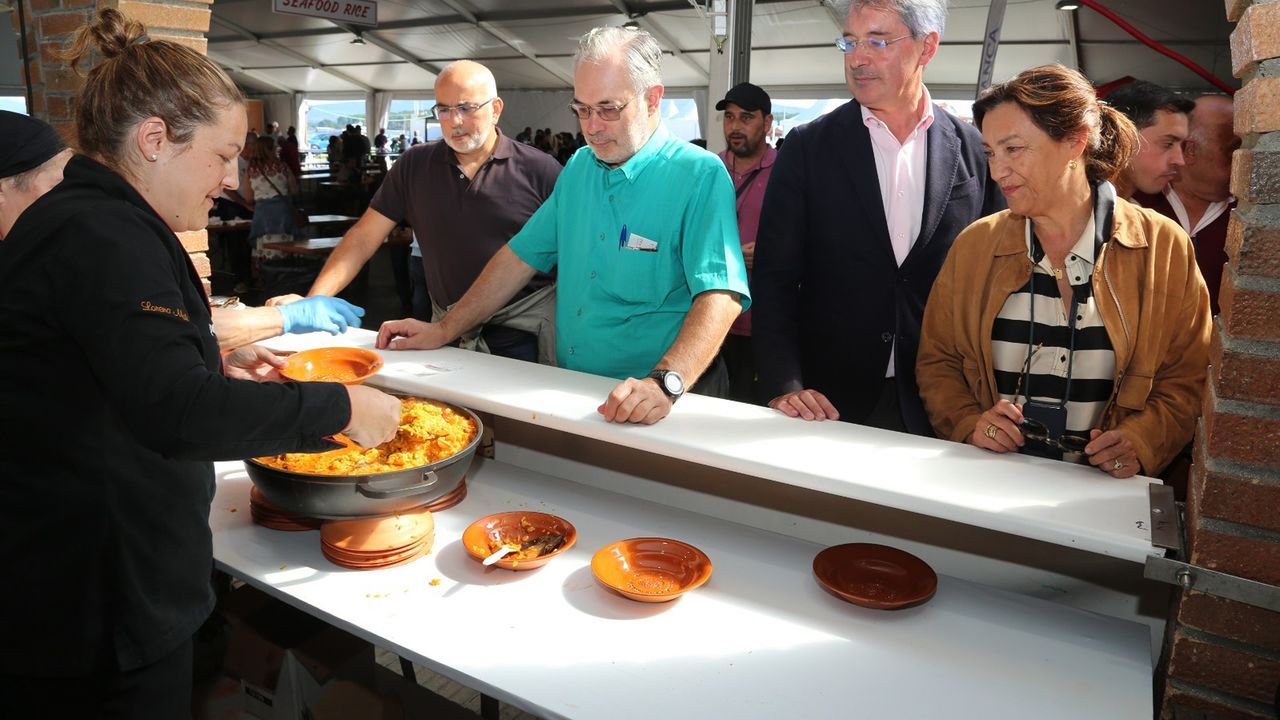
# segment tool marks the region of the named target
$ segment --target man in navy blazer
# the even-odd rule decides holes
[[[914,373],[922,316],[933,282],[956,235],[974,220],[1004,208],[1003,197],[989,176],[980,134],[972,126],[934,105],[923,83],[923,69],[936,54],[946,18],[946,0],[852,0],[837,47],[844,52],[846,80],[855,100],[791,132],[777,159],[763,205],[752,281],[755,321],[753,346],[763,395],[779,412],[809,420],[836,419],[924,435],[933,435],[919,396]]]

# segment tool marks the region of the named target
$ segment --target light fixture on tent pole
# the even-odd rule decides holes
[[[364,45],[365,41],[363,38],[362,33],[356,31],[354,39],[350,40],[350,44],[357,45]]]
[[[1062,11],[1074,11],[1079,9],[1080,3],[1075,0],[1058,0],[1055,5],[1055,9]]]
[[[638,22],[634,20],[629,20],[623,24],[621,27],[628,30],[637,31],[641,28]]]

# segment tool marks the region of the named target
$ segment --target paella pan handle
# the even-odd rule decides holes
[[[439,478],[434,471],[424,471],[422,481],[413,485],[383,488],[377,485],[367,478],[360,479],[356,486],[357,491],[367,497],[380,499],[410,496],[426,492],[438,482]]]

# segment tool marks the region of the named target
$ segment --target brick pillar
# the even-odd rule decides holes
[[[1222,277],[1221,314],[1216,323],[1209,376],[1187,504],[1187,530],[1193,564],[1280,586],[1280,3],[1273,0],[1225,0],[1228,19],[1239,24],[1231,36],[1233,73],[1245,82],[1235,99],[1235,128],[1244,143],[1233,159],[1232,190],[1239,202],[1231,220],[1227,244],[1230,259]],[[1167,677],[1160,718],[1273,718],[1280,686],[1280,614],[1192,591],[1180,593],[1165,652]]]
[[[57,54],[78,27],[88,22],[100,7],[113,7],[126,16],[144,23],[151,38],[177,41],[203,54],[207,52],[206,34],[209,28],[211,0],[152,2],[145,0],[105,0],[96,3],[92,0],[20,0],[24,5],[26,23],[27,45],[19,48],[20,58],[25,54],[30,70],[32,97],[31,115],[49,122],[71,145],[76,145],[73,118],[76,97],[84,80],[58,58]],[[202,231],[179,233],[179,239],[190,254],[197,270],[205,281],[207,291],[211,265],[206,255],[208,247],[207,232]],[[18,12],[11,12],[11,22],[21,44]]]

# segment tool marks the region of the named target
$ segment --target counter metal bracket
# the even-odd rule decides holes
[[[1184,546],[1180,517],[1172,486],[1155,483],[1150,483],[1149,488],[1150,522],[1152,542],[1154,546],[1172,550],[1181,556]]]
[[[1280,613],[1280,587],[1193,565],[1181,559],[1186,557],[1180,512],[1171,487],[1153,483],[1149,488],[1152,545],[1168,550],[1174,557],[1147,556],[1144,568],[1144,577],[1180,587],[1184,590],[1192,590]]]
[[[1196,566],[1171,558],[1148,556],[1144,569],[1144,577],[1178,586],[1185,590],[1192,590],[1280,613],[1280,587]]]

